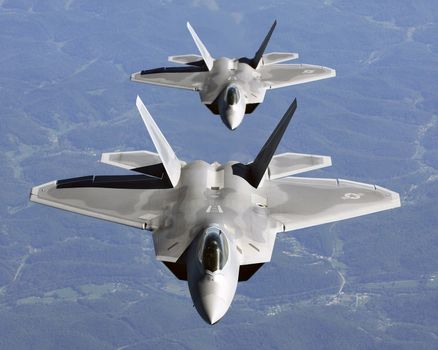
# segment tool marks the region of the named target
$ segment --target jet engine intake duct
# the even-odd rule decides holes
[[[56,189],[75,188],[103,188],[126,189],[164,189],[173,188],[173,187],[169,180],[154,177],[145,175],[91,175],[87,176],[58,180],[56,184]]]

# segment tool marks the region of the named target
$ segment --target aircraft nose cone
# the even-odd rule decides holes
[[[233,130],[237,128],[241,123],[243,118],[243,116],[239,116],[238,114],[233,111],[226,111],[223,116],[222,119],[224,123],[228,129]]]
[[[200,305],[199,306],[202,310],[200,313],[203,318],[206,322],[210,324],[214,324],[220,320],[225,314],[228,308],[228,307],[224,300],[216,295],[212,294],[208,294],[210,295],[203,296],[200,301]]]
[[[228,123],[226,124],[229,129],[232,130],[236,129],[240,124],[242,122],[235,119],[237,118],[229,118]]]

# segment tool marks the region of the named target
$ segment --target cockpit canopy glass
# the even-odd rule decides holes
[[[211,227],[206,230],[202,239],[201,240],[199,248],[199,258],[205,270],[210,270],[208,271],[214,272],[223,268],[227,260],[228,256],[228,248],[226,240],[223,233],[219,229],[215,227]]]
[[[228,105],[233,105],[237,104],[240,98],[240,94],[238,89],[236,87],[232,86],[227,90],[226,99]]]

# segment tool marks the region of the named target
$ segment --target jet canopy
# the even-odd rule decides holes
[[[238,89],[236,87],[232,86],[227,91],[226,97],[226,101],[228,105],[233,105],[237,104],[240,98],[240,94]]]
[[[216,227],[208,227],[205,231],[200,241],[199,248],[199,259],[204,269],[213,272],[223,269],[223,268],[227,261],[228,257],[228,247],[226,239],[224,235],[221,230]]]

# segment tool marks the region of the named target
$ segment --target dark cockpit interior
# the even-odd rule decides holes
[[[205,270],[208,270],[212,272],[222,269],[226,262],[228,253],[224,236],[220,230],[215,228],[210,228],[206,231],[201,248],[201,252],[200,256],[202,264]]]
[[[227,91],[226,100],[228,105],[233,105],[237,104],[240,98],[239,90],[235,87],[230,87]]]

